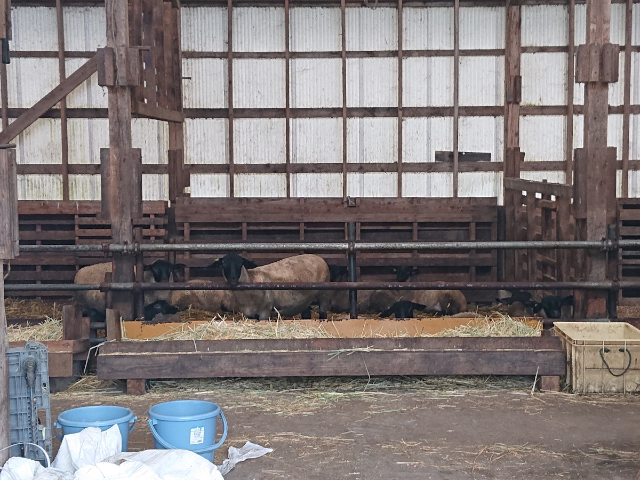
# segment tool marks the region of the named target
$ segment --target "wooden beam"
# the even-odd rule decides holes
[[[459,167],[459,89],[460,77],[459,73],[460,51],[459,45],[460,35],[460,23],[459,18],[460,0],[454,0],[454,46],[453,59],[454,63],[453,94],[453,182],[453,198],[458,197]]]
[[[119,312],[115,310],[111,309],[106,309],[106,325],[107,341],[122,341],[122,336],[121,317]]]
[[[629,167],[630,145],[630,116],[631,94],[631,79],[632,57],[631,52],[633,20],[633,0],[627,0],[625,12],[625,36],[624,59],[624,72],[623,117],[622,160],[622,197],[626,199],[629,195]]]
[[[7,327],[4,302],[4,279],[2,274],[0,274],[0,388],[0,465],[3,465],[8,460],[10,452],[8,448],[10,444],[10,416],[9,407],[10,403],[9,398],[9,373],[8,358],[6,354],[8,342],[6,335]],[[0,262],[3,268],[4,262]]]
[[[132,113],[149,118],[164,121],[178,123],[184,122],[184,115],[183,113],[166,108],[139,102],[134,100],[132,108]]]
[[[61,129],[61,161],[63,170],[62,175],[62,186],[63,200],[69,200],[69,175],[68,171],[69,157],[67,122],[67,114],[66,97],[60,101]],[[59,81],[62,82],[66,77],[65,55],[64,28],[62,0],[56,0],[57,35],[58,39],[58,61]]]
[[[98,360],[98,377],[102,379],[136,379],[145,371],[145,378],[201,378],[224,377],[299,376],[418,375],[531,375],[560,376],[565,374],[565,358],[559,338],[460,338],[342,339],[191,341],[135,342],[115,342],[104,345]]]
[[[398,95],[397,99],[398,105],[398,121],[397,126],[398,130],[397,145],[397,161],[398,165],[397,174],[397,197],[401,198],[403,195],[403,134],[403,0],[398,0],[398,5],[397,9],[398,13],[397,25],[398,45]]]
[[[346,71],[347,67],[346,40],[346,0],[341,0],[340,4],[341,12],[341,79],[342,101],[342,109],[341,113],[342,119],[342,190],[343,199],[346,200],[348,192],[348,168],[347,131],[348,116],[347,109],[347,75]]]
[[[575,0],[569,0],[569,5],[568,20],[569,24],[568,33],[568,51],[567,74],[567,98],[566,133],[565,185],[573,185],[573,154],[574,102],[574,92],[575,76],[574,71],[575,53]]]
[[[19,228],[17,210],[18,212],[17,187],[17,171],[15,149],[0,149],[0,260],[11,260],[18,256],[19,252]]]
[[[573,189],[571,186],[565,185],[540,182],[525,180],[517,178],[504,178],[504,185],[505,189],[514,190],[521,192],[523,191],[540,193],[544,195],[553,195],[557,197],[573,197]]]
[[[133,175],[131,168],[136,162],[131,146],[132,91],[130,86],[108,86],[109,128],[109,195],[108,199],[113,243],[132,244],[134,240],[133,233],[133,223],[134,209],[141,204],[141,192],[134,189],[142,179],[132,179]],[[107,47],[114,49],[116,56],[115,62],[117,72],[128,72],[128,65],[129,33],[128,3],[121,0],[105,0],[107,36]],[[113,254],[113,282],[133,282],[134,257],[130,255]],[[113,306],[126,319],[132,319],[134,315],[134,304],[132,292],[113,292]],[[140,172],[139,168],[135,171]]]
[[[0,133],[0,144],[5,144],[9,142],[17,136],[32,124],[48,110],[52,108],[92,75],[97,71],[97,65],[96,56],[94,56],[65,80],[63,81],[44,97],[1,132]]]
[[[580,240],[599,240],[607,237],[609,225],[616,225],[616,157],[615,148],[607,149],[608,108],[608,84],[599,76],[586,72],[584,111],[584,143],[583,154],[575,158],[575,180],[577,196],[574,200],[577,212],[581,209],[581,214],[576,216],[577,228]],[[586,47],[589,52],[602,52],[604,45],[609,44],[610,28],[611,0],[587,0],[586,31]],[[577,297],[573,307],[579,318],[608,318],[607,292],[586,292]],[[613,256],[607,257],[606,252],[590,251],[587,256],[585,270],[582,275],[584,279],[594,281],[604,280],[612,267],[609,262],[614,260]],[[599,61],[593,65],[600,65]]]

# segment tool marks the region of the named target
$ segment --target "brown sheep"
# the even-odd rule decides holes
[[[329,267],[321,257],[309,254],[294,256],[263,266],[247,270],[247,261],[236,254],[229,254],[215,262],[212,266],[221,265],[225,279],[229,285],[234,286],[243,283],[304,282],[328,282],[330,278]],[[257,318],[261,320],[269,319],[274,309],[284,316],[292,316],[308,310],[311,303],[317,296],[317,290],[234,290],[232,292],[237,310],[250,318]]]

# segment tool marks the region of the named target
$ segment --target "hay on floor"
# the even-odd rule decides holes
[[[9,342],[44,341],[57,341],[63,339],[63,329],[62,320],[58,318],[53,318],[47,317],[43,322],[35,325],[28,325],[24,326],[16,325],[9,325],[7,328],[7,337]]]
[[[5,298],[5,312],[7,318],[24,319],[31,319],[58,318],[62,318],[62,306],[60,303],[35,299],[23,299]]]

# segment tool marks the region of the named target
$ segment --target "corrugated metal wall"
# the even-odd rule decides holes
[[[292,109],[340,109],[342,105],[342,60],[334,53],[342,50],[340,8],[291,7],[289,44],[291,52],[327,52],[326,58],[291,58],[290,64],[289,104]],[[403,8],[402,34],[404,50],[448,50],[446,55],[407,56],[402,59],[402,107],[451,107],[453,103],[453,7]],[[227,9],[219,7],[183,7],[182,12],[182,43],[184,52],[206,52],[210,58],[184,58],[183,67],[184,108],[227,109],[228,105],[228,63],[222,54],[228,49]],[[476,54],[460,56],[460,107],[502,106],[504,101],[504,69],[505,7],[464,7],[460,9],[460,50],[476,50]],[[233,107],[243,109],[283,109],[286,104],[286,66],[284,58],[238,58],[233,61]],[[398,57],[389,55],[346,59],[346,106],[350,108],[398,108]],[[236,164],[283,164],[286,158],[287,126],[284,118],[235,118],[233,126],[233,159]],[[567,104],[567,52],[531,52],[522,53],[522,106],[562,106]],[[343,163],[343,118],[290,118],[290,163]],[[373,116],[346,119],[347,163],[390,163],[398,161],[398,118]],[[285,8],[239,7],[233,9],[233,51],[282,53],[286,51]],[[395,52],[398,48],[398,9],[361,7],[346,9],[346,49],[350,52]],[[406,116],[402,123],[402,161],[407,164],[435,162],[435,152],[453,150],[453,118],[449,116],[420,117]],[[9,108],[28,108],[59,83],[57,57],[41,58],[14,58],[8,68]],[[528,161],[562,162],[567,156],[566,116],[527,114],[521,116],[521,147]],[[227,164],[230,157],[229,124],[226,118],[188,118],[185,125],[185,161],[188,165]],[[44,7],[13,7],[14,52],[57,52],[56,9]],[[522,47],[564,47],[568,45],[568,7],[562,5],[522,6]],[[105,45],[104,7],[64,7],[65,50],[87,53]],[[60,119],[40,119],[17,138],[19,164],[61,164]],[[503,161],[503,117],[499,116],[461,116],[459,120],[459,151],[490,153],[492,162]],[[70,118],[69,123],[69,164],[99,164],[99,149],[108,146],[107,119]],[[142,149],[144,163],[167,164],[168,128],[163,122],[139,119],[133,123],[133,145]],[[293,197],[343,196],[342,173],[293,173],[290,192]],[[286,197],[287,177],[281,173],[235,174],[235,196]],[[404,172],[402,179],[403,196],[452,196],[452,173]],[[348,173],[346,191],[351,196],[397,196],[398,173]],[[459,196],[502,196],[502,173],[464,172],[459,175]],[[20,199],[62,199],[61,175],[20,175]],[[192,173],[191,196],[228,196],[230,191],[228,173]],[[95,75],[68,97],[68,108],[106,108],[107,98]],[[99,199],[99,175],[70,175],[70,199]],[[146,199],[167,199],[168,176],[144,174],[142,196]],[[611,42],[624,45],[625,5],[612,4]],[[630,118],[630,159],[640,160],[640,114]],[[640,105],[640,52],[633,52],[631,104]],[[610,115],[609,144],[622,152],[622,114]],[[563,171],[523,171],[522,178],[564,182]],[[585,5],[577,5],[575,44],[584,43]],[[633,45],[640,45],[640,4],[633,5]],[[582,147],[582,115],[573,116],[573,147]],[[610,87],[610,105],[623,104],[622,80]],[[640,172],[630,171],[630,196],[640,196]],[[84,63],[85,58],[66,59],[67,76]],[[575,84],[574,104],[583,103],[583,87]],[[624,60],[621,53],[620,75],[623,79]]]

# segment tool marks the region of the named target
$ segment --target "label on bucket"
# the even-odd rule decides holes
[[[190,444],[192,445],[203,444],[204,442],[204,434],[205,428],[204,426],[202,427],[196,427],[191,429],[190,432]]]

